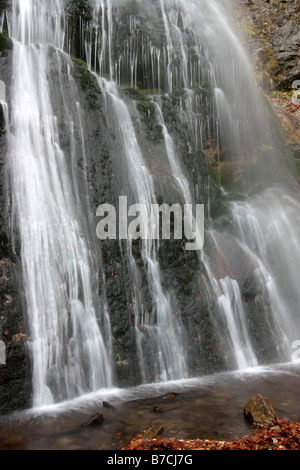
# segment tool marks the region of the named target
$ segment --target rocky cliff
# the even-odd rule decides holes
[[[254,69],[254,73],[257,83],[266,94],[274,110],[287,134],[287,140],[295,153],[297,166],[300,156],[300,101],[296,91],[300,88],[300,31],[299,27],[300,17],[300,0],[250,0],[246,1],[232,0],[234,10],[244,41],[245,45],[251,56]]]
[[[9,204],[7,197],[6,157],[7,153],[7,140],[5,111],[0,105],[0,236],[0,340],[4,342],[6,347],[6,364],[0,364],[0,412],[5,413],[17,409],[29,407],[31,403],[31,368],[27,345],[27,340],[29,335],[27,325],[23,315],[22,304],[24,300],[20,274],[21,270],[17,238],[12,244]],[[6,86],[2,85],[7,101],[9,101],[9,94],[12,72],[12,41],[4,34],[0,34],[0,79]]]

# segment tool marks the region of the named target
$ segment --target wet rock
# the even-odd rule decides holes
[[[114,407],[109,403],[104,401],[103,403],[103,407],[107,409],[114,410]]]
[[[300,78],[300,71],[299,62],[296,57],[296,53],[299,49],[300,39],[299,25],[300,7],[298,2],[292,2],[256,0],[246,3],[239,0],[234,0],[237,19],[243,36],[249,48],[256,67],[256,77],[259,84],[267,91],[274,89],[291,89],[292,82]]]
[[[153,426],[143,431],[142,435],[144,440],[151,440],[156,439],[161,436],[162,436],[164,429],[162,425],[153,425]]]
[[[7,54],[7,52],[5,51],[11,50],[13,47],[13,43],[12,41],[7,35],[0,33],[0,54],[6,56]]]
[[[102,414],[98,412],[94,414],[93,414],[86,423],[81,424],[81,427],[96,426],[98,426],[102,424],[104,420],[104,418]]]
[[[173,399],[178,397],[179,395],[179,394],[174,392],[170,392],[166,394],[164,398],[169,398]]]
[[[160,412],[164,409],[158,406],[155,406],[152,411],[156,413],[159,412]]]
[[[251,399],[246,405],[244,409],[244,414],[246,418],[251,424],[256,425],[268,426],[269,425],[274,425],[277,419],[276,412],[274,407],[268,398],[264,398],[262,395],[258,394]]]
[[[4,342],[6,347],[6,365],[0,368],[0,414],[6,414],[32,407],[32,380],[30,351],[27,340],[30,336],[28,325],[24,317],[23,307],[24,303],[22,288],[19,235],[15,226],[13,231],[14,245],[13,249],[11,238],[12,232],[10,226],[10,212],[7,208],[7,197],[8,193],[6,160],[7,150],[7,135],[3,120],[4,114],[0,111],[0,233],[0,336],[0,340]],[[6,34],[0,34],[0,59],[1,81],[5,83],[5,98],[7,103],[11,102],[12,59],[12,43]],[[0,1],[0,14],[10,2]],[[3,22],[3,32],[7,26],[7,21]],[[2,84],[2,96],[4,93],[4,88]]]

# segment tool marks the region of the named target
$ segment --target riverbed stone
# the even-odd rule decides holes
[[[244,409],[244,414],[246,418],[251,424],[256,425],[268,426],[266,425],[274,425],[277,419],[276,411],[273,405],[268,398],[263,397],[261,394],[257,394],[257,395],[250,399],[246,405]]]
[[[162,435],[164,431],[164,430],[163,426],[158,424],[159,425],[154,425],[147,429],[143,431],[143,439],[148,440],[156,439]]]

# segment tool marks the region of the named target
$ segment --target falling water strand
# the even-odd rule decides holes
[[[150,292],[152,299],[152,308],[150,312],[146,307],[144,301],[140,294],[140,276],[139,271],[132,247],[133,239],[127,238],[127,250],[129,257],[129,268],[131,272],[134,303],[135,321],[141,373],[144,381],[162,381],[187,378],[186,356],[183,341],[183,329],[173,314],[170,296],[163,289],[159,264],[156,253],[155,241],[151,234],[151,225],[147,222],[143,228],[145,239],[142,244],[142,257],[146,270]],[[99,85],[106,99],[108,111],[119,127],[119,135],[130,176],[133,195],[137,204],[144,204],[150,214],[151,204],[156,204],[153,182],[147,168],[137,140],[135,132],[128,109],[124,101],[120,98],[115,84],[98,78]],[[148,353],[144,354],[145,333],[148,337]],[[154,371],[148,370],[146,356],[151,362]]]
[[[186,2],[173,0],[160,0],[160,5],[165,41],[159,55],[161,59],[166,83],[165,89],[171,93],[175,84],[178,89],[187,88],[196,83],[200,91],[196,93],[194,89],[186,89],[185,94],[181,96],[177,108],[177,118],[187,124],[193,138],[193,144],[189,144],[190,152],[203,151],[204,141],[212,140],[212,136],[216,135],[217,160],[220,183],[221,180],[220,139],[227,141],[232,153],[244,147],[249,153],[253,152],[253,143],[270,133],[267,124],[262,122],[263,116],[259,102],[259,96],[254,89],[252,73],[244,51],[224,8],[218,1],[212,0],[205,11],[199,8],[199,2],[191,2],[187,7]],[[209,256],[203,255],[199,260],[210,274],[210,287],[217,301],[220,318],[224,319],[228,333],[227,340],[230,345],[235,361],[234,367],[242,368],[252,366],[257,364],[241,299],[241,290],[236,280],[226,277],[219,279],[215,278],[211,269]],[[162,128],[167,157],[175,184],[184,203],[192,202],[192,194],[189,181],[185,178],[175,150],[175,146],[164,119],[161,101],[156,97],[154,103],[159,124]],[[124,42],[123,51],[115,63],[115,68],[110,62],[110,69],[117,69],[116,65],[124,61],[130,64],[127,75],[130,80],[131,87],[136,86],[136,62],[137,52],[134,39],[136,20],[130,17],[130,25],[131,37]],[[232,67],[221,68],[215,58],[210,59],[209,46],[213,48],[217,32],[228,39],[234,52]],[[274,303],[280,304],[273,276],[268,276],[268,270],[262,269],[264,279],[272,301],[275,322],[277,326],[283,312],[279,313]],[[236,83],[239,88],[246,88],[257,112],[251,114],[244,106],[244,102],[231,95],[232,83]],[[208,99],[200,95],[205,91],[203,85],[206,80],[212,88],[212,95],[215,105],[207,116],[202,112],[205,107],[209,110]],[[154,48],[149,40],[143,44],[145,52],[149,47],[150,66],[153,90],[155,86]],[[139,178],[132,178],[133,190],[141,202],[145,196],[135,182],[144,181],[145,175],[139,175]],[[132,150],[128,146],[127,158],[131,172],[137,163],[132,158]],[[131,245],[128,249],[130,254],[133,277],[137,278],[138,272],[132,256]],[[189,30],[189,41],[193,40],[194,58],[188,49],[186,39],[186,30]],[[146,202],[153,200],[154,188],[148,186]],[[121,86],[126,80],[126,75],[122,76],[119,66],[117,80]],[[207,45],[203,47],[199,38],[203,35],[203,27],[207,36]],[[242,120],[236,120],[237,110],[246,118]],[[143,317],[143,313],[137,317],[137,325]],[[286,343],[283,329],[281,340]],[[127,127],[120,124],[121,133]],[[135,135],[131,125],[129,135]],[[147,167],[142,158],[141,168]],[[144,307],[141,302],[139,309],[142,313]],[[276,155],[272,160],[276,168]],[[112,31],[113,27],[109,23],[108,30]],[[244,250],[248,254],[248,248],[245,244]],[[224,82],[222,89],[218,83]],[[138,333],[138,339],[144,338]],[[142,153],[139,149],[134,154]],[[138,311],[137,302],[134,308]],[[220,81],[221,71],[223,75]]]
[[[257,360],[254,353],[248,333],[244,310],[239,287],[236,281],[228,277],[221,279],[219,284],[213,277],[212,273],[210,273],[211,286],[218,300],[218,307],[221,317],[224,317],[228,332],[229,343],[235,360],[234,368],[243,369],[257,365]],[[165,123],[161,109],[158,103],[155,103],[159,122],[163,129],[163,133],[166,147],[166,151],[175,182],[180,191],[182,200],[187,204],[192,200],[188,181],[184,176],[174,149],[174,145]],[[207,270],[209,270],[208,263],[204,257],[200,255],[200,260],[205,265]]]
[[[55,47],[62,47],[64,35],[63,1],[14,0],[13,4],[12,35],[14,41],[11,132],[9,137],[10,155],[9,167],[11,178],[13,208],[18,221],[20,235],[24,290],[26,294],[28,317],[31,330],[30,346],[33,359],[33,387],[34,405],[39,406],[67,399],[111,385],[110,357],[107,353],[103,337],[99,328],[93,299],[92,266],[91,252],[77,216],[70,171],[67,160],[60,146],[56,121],[52,107],[47,72],[48,43]]]
[[[273,316],[281,332],[282,346],[287,357],[291,352],[291,343],[298,338],[300,333],[299,322],[297,321],[300,298],[297,277],[298,268],[300,261],[300,250],[299,237],[300,231],[299,200],[283,191],[281,187],[265,190],[263,200],[257,196],[244,203],[233,203],[233,214],[237,237],[247,246],[251,256],[256,257],[261,278],[264,279],[271,303]]]
[[[253,214],[253,208],[241,203],[233,206],[233,214],[238,220],[239,233],[235,234],[245,242],[244,248],[246,255],[251,257],[260,268],[257,274],[265,285],[268,293],[274,324],[270,324],[270,333],[278,344],[277,350],[281,350],[281,358],[288,358],[292,340],[298,335],[292,334],[291,321],[288,317],[284,322],[285,312],[289,311],[287,300],[282,297],[279,286],[275,282],[274,274],[270,272],[269,264],[265,257],[257,258],[251,251],[254,239],[258,253],[266,244],[265,237],[257,235],[263,231],[260,223]],[[240,287],[235,279],[228,277],[219,280],[215,279],[210,267],[211,260],[203,254],[202,261],[210,275],[210,285],[218,301],[218,307],[220,318],[224,320],[228,332],[227,340],[235,362],[232,367],[243,368],[256,366],[258,362],[252,343],[248,329],[248,321],[246,317],[242,300]],[[162,127],[169,162],[175,179],[185,201],[190,198],[189,183],[184,184],[184,178],[174,150],[175,146],[165,124],[159,98],[156,104],[158,121]],[[297,225],[289,219],[289,213],[288,206],[281,205],[277,215],[274,210],[279,201],[280,191],[274,196],[274,205],[265,208],[269,214],[273,214],[274,220],[280,216],[276,229],[279,242],[285,234],[283,222],[284,207],[286,207],[285,224],[288,228],[286,235],[292,242],[292,246],[295,245]],[[232,113],[232,109],[228,102],[224,91],[216,87],[216,77],[212,68],[212,74],[215,91],[216,102],[220,121],[224,123],[228,115]],[[193,109],[190,100],[185,99],[185,112],[188,118],[192,123]],[[236,143],[240,138],[241,129],[233,123],[232,135]],[[170,36],[169,21],[164,10],[164,19],[168,36]],[[245,216],[242,223],[238,218],[237,208],[244,211]],[[169,39],[168,53],[171,58],[174,47]],[[240,47],[233,34],[229,29],[232,38],[238,51]],[[288,257],[289,272],[293,272],[293,264]],[[256,225],[248,225],[248,221],[255,218]],[[194,120],[199,119],[199,113],[196,112]],[[220,171],[219,151],[218,153],[218,166]],[[294,253],[297,254],[299,250],[297,245]],[[271,330],[275,324],[275,333]],[[216,2],[211,8],[216,9]],[[176,31],[176,24],[171,25]],[[243,232],[240,224],[244,223]],[[219,145],[219,138],[217,132],[217,140]],[[291,278],[291,287],[294,282]],[[187,63],[182,59],[182,64]],[[296,208],[297,202],[293,201]]]

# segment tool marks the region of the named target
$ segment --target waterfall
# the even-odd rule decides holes
[[[34,406],[40,406],[70,399],[103,388],[122,385],[128,356],[134,366],[135,383],[152,383],[183,379],[204,373],[251,368],[261,364],[290,361],[292,344],[300,335],[298,306],[300,302],[297,275],[300,258],[299,198],[291,186],[295,182],[289,174],[289,157],[254,81],[250,62],[227,3],[219,0],[157,0],[153,2],[118,0],[90,0],[86,2],[55,0],[14,0],[11,12],[6,14],[13,45],[13,78],[8,105],[0,96],[0,104],[5,111],[9,151],[8,166],[11,187],[12,219],[18,226],[22,264],[22,279],[31,334],[29,343],[33,367]],[[93,135],[93,150],[100,153],[105,147],[111,167],[111,196],[115,205],[127,195],[128,206],[151,213],[151,206],[167,203],[183,206],[204,204],[206,212],[204,248],[192,253],[184,249],[183,240],[156,240],[151,220],[140,219],[141,241],[127,235],[102,245],[122,254],[106,262],[95,230],[96,204],[109,192],[103,189],[109,181],[90,181],[105,168],[91,176],[87,169],[89,157],[87,127],[89,119],[99,119],[97,130]],[[118,280],[123,289],[117,308],[111,299],[115,294],[106,278],[110,263],[117,262],[124,271]],[[74,63],[89,81],[80,86]],[[124,354],[120,376],[115,370],[120,351]],[[51,67],[56,67],[58,90],[51,82]],[[90,100],[91,118],[86,111],[84,98]],[[90,195],[94,185],[100,187],[91,203]],[[94,88],[90,94],[86,91],[91,82]],[[101,97],[96,103],[95,88]],[[198,226],[197,237],[203,236]],[[99,281],[103,287],[99,294]]]
[[[90,244],[87,234],[88,221],[77,205],[69,165],[60,145],[56,120],[52,107],[47,71],[48,44],[61,49],[64,41],[64,18],[63,1],[40,2],[33,0],[13,1],[12,24],[12,37],[14,41],[13,60],[13,76],[10,131],[9,136],[9,165],[12,193],[12,207],[19,226],[23,274],[23,283],[26,296],[28,317],[31,331],[30,347],[33,361],[33,383],[34,405],[39,406],[67,399],[111,385],[110,357],[97,319],[102,313],[96,311],[94,285],[96,272]]]
[[[137,342],[139,354],[140,368],[144,382],[149,381],[157,382],[180,379],[187,377],[186,353],[184,347],[182,327],[173,315],[173,307],[169,294],[163,290],[159,264],[157,257],[157,246],[152,234],[151,220],[142,227],[145,235],[143,242],[141,254],[146,271],[149,288],[152,299],[152,310],[148,310],[141,295],[140,284],[140,272],[133,250],[133,239],[129,237],[127,241],[127,248],[131,278],[134,303],[135,322]],[[151,204],[156,204],[155,193],[152,177],[149,173],[136,137],[129,111],[124,101],[120,99],[116,86],[113,82],[107,82],[98,77],[99,85],[105,97],[107,113],[111,113],[114,124],[119,130],[118,138],[122,147],[128,169],[132,193],[137,204],[144,204],[150,214]]]
[[[297,270],[300,255],[299,236],[300,231],[299,202],[296,197],[285,192],[278,186],[265,191],[263,198],[256,197],[244,204],[233,203],[233,213],[236,235],[248,249],[251,256],[257,258],[258,270],[258,275],[263,278],[272,304],[272,311],[276,319],[276,323],[281,332],[281,343],[286,355],[290,354],[291,343],[299,337],[298,315],[299,293],[297,282]]]
[[[8,119],[8,107],[6,99],[6,87],[4,82],[2,81],[0,81],[0,113],[1,111],[0,117],[1,127],[5,128],[7,127]]]

